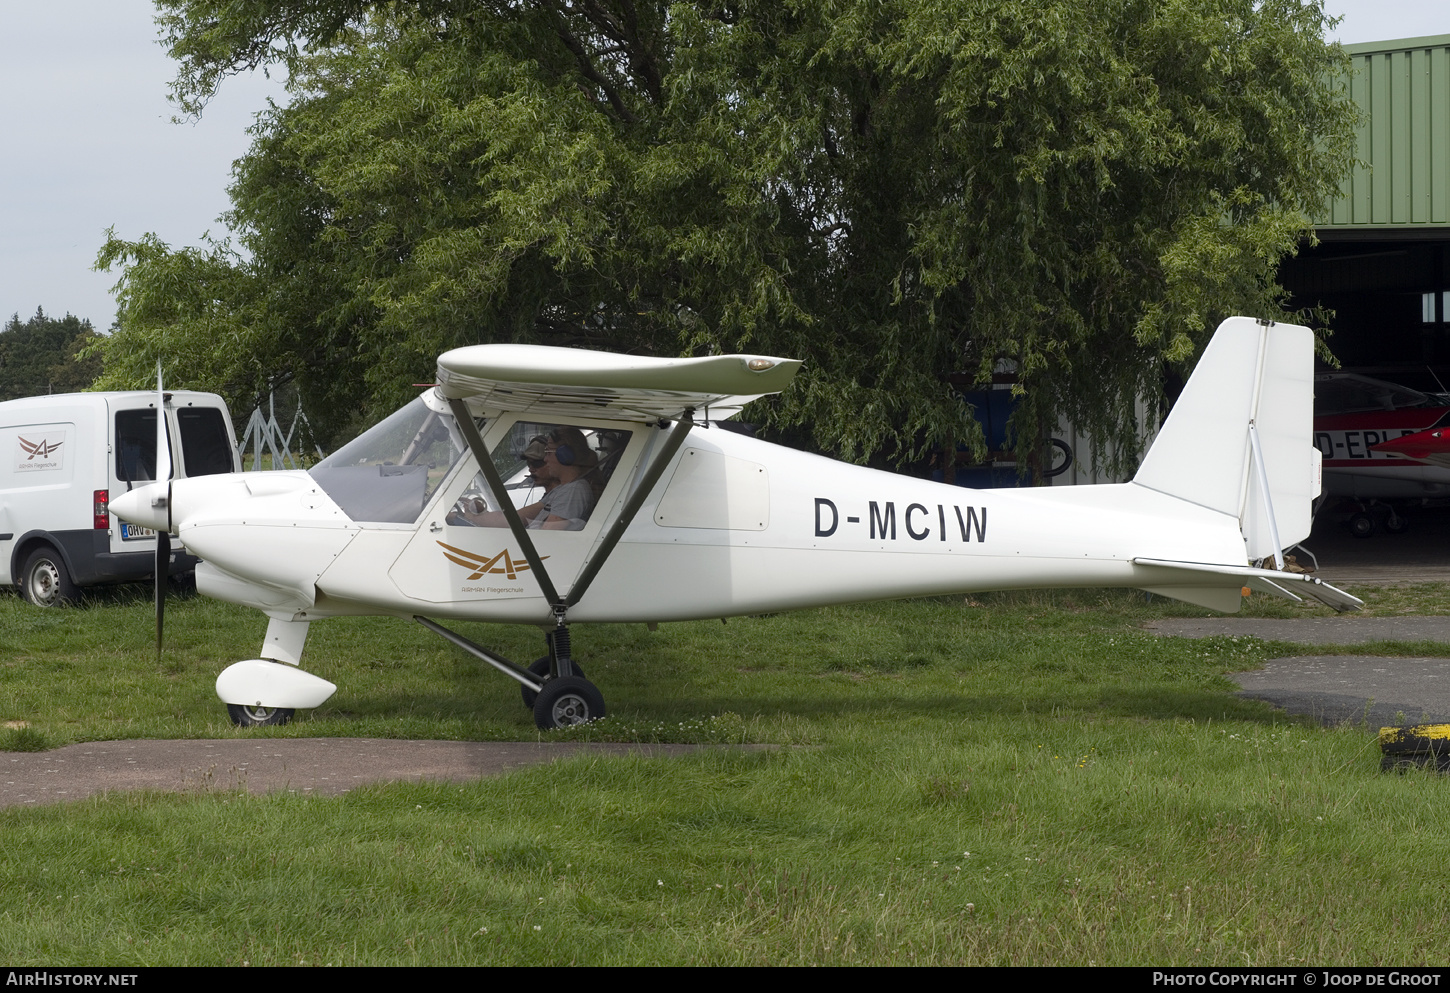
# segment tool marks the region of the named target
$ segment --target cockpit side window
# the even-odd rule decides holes
[[[524,524],[531,530],[582,530],[586,525],[631,435],[630,431],[581,427],[574,425],[519,421],[490,455]],[[447,518],[449,524],[488,527],[508,527],[506,515],[487,497],[488,489],[481,472]]]

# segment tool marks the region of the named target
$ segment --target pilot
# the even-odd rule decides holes
[[[546,492],[542,499],[517,510],[529,529],[579,530],[584,527],[598,496],[594,478],[598,460],[580,429],[570,426],[558,426],[542,438],[534,438],[523,453],[534,478],[544,486]],[[460,509],[450,516],[450,523],[462,523],[453,519],[455,515],[470,524],[487,527],[508,527],[507,519],[501,511],[473,513]]]
[[[546,493],[560,485],[558,479],[543,470],[547,460],[548,438],[543,435],[534,435],[521,454],[529,470],[530,489],[541,486]]]

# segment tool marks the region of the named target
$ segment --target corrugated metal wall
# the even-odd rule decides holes
[[[1450,225],[1450,35],[1346,46],[1354,65],[1349,92],[1365,114],[1359,130],[1358,156],[1370,165],[1356,169],[1339,197],[1316,223],[1319,228],[1352,229],[1361,227]]]

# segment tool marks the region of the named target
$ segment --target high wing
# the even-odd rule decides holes
[[[696,358],[660,358],[611,354],[550,346],[487,344],[456,348],[439,356],[437,371],[438,390],[446,400],[465,400],[474,408],[625,420],[678,419],[686,410],[703,411],[713,407],[736,409],[751,399],[785,390],[801,364],[800,360],[754,355],[727,355]]]

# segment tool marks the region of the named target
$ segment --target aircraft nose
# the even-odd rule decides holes
[[[117,517],[128,522],[156,530],[165,530],[168,526],[167,509],[164,502],[167,496],[167,483],[161,482],[139,487],[117,497],[110,502],[109,509]],[[157,500],[161,501],[161,506],[156,506]]]

